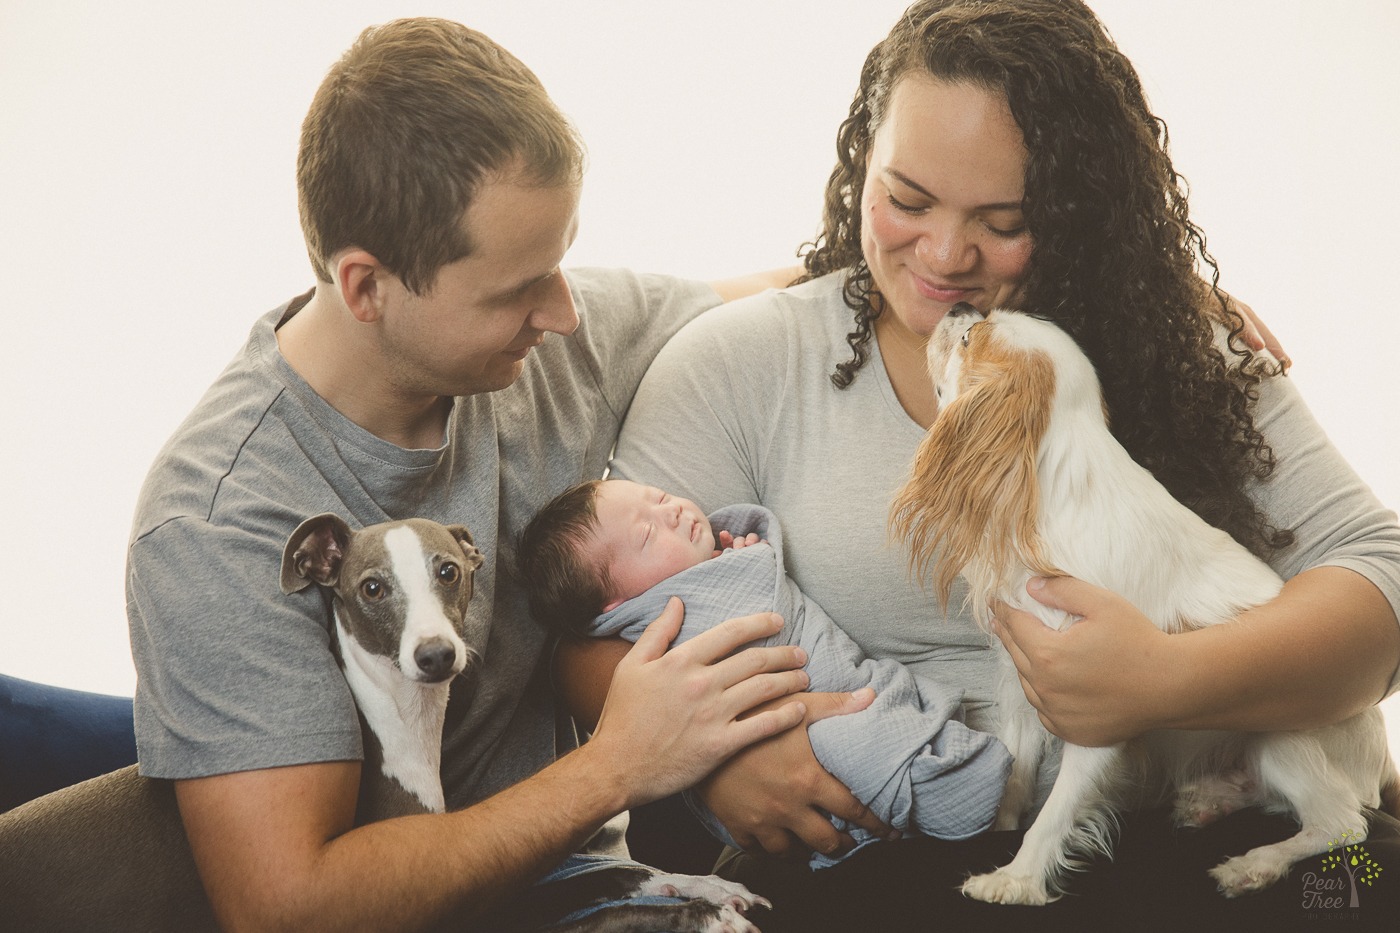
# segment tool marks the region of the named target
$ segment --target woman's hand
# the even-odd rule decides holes
[[[821,693],[801,695],[808,709],[801,729],[792,729],[742,750],[694,789],[697,795],[728,830],[738,845],[747,851],[804,858],[813,851],[831,855],[849,850],[855,842],[848,834],[838,832],[827,817],[829,813],[880,836],[892,836],[890,828],[880,821],[839,781],[821,767],[814,754],[805,727],[816,720],[863,710],[874,700],[874,692],[866,688],[854,693]],[[778,703],[789,703],[795,698],[788,698]]]
[[[1169,657],[1172,637],[1160,630],[1133,605],[1115,593],[1071,577],[1033,578],[1026,589],[1037,601],[1081,618],[1064,630],[1051,629],[1033,615],[1000,603],[995,604],[993,630],[1011,655],[1025,693],[1047,730],[1067,741],[1081,746],[1104,746],[1119,743],[1162,725],[1171,705],[1163,703],[1170,686],[1165,676],[1175,669]]]

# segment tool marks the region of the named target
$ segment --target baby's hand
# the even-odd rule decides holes
[[[722,530],[718,533],[716,541],[717,547],[712,556],[719,556],[724,550],[742,548],[749,545],[760,543],[762,539],[755,533],[750,533],[737,539],[728,530]]]

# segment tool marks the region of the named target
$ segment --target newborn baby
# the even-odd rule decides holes
[[[761,644],[795,644],[805,649],[811,691],[850,692],[870,685],[878,694],[870,707],[858,713],[819,720],[808,727],[817,760],[890,827],[950,839],[966,838],[991,826],[1011,763],[1007,749],[994,737],[968,729],[959,719],[961,694],[913,674],[897,661],[869,659],[815,602],[805,597],[784,571],[781,529],[772,513],[758,505],[734,505],[705,516],[694,503],[627,480],[585,482],[562,493],[535,516],[521,537],[518,562],[538,621],[574,635],[620,636],[634,642],[674,595],[686,604],[678,644],[732,617],[771,611],[784,617],[784,629]],[[691,805],[717,837],[733,846],[727,831],[692,798]],[[833,820],[862,846],[876,839],[866,831]],[[836,863],[828,857],[813,855],[813,868]]]

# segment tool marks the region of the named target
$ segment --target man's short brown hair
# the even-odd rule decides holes
[[[546,186],[579,182],[583,168],[583,147],[575,130],[525,65],[483,34],[448,20],[415,17],[367,28],[329,72],[315,95],[302,127],[297,176],[301,222],[313,268],[321,281],[332,282],[331,255],[346,247],[364,248],[416,294],[429,292],[440,268],[471,253],[462,220],[478,187],[495,174],[518,168],[524,180]]]
[[[571,486],[545,506],[534,516],[521,535],[517,549],[517,568],[521,583],[528,595],[531,613],[542,625],[575,635],[586,635],[590,624],[608,602],[613,585],[605,557],[596,553],[597,523],[596,498],[601,479]]]

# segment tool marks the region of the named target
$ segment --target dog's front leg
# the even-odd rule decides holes
[[[1025,836],[1021,848],[1011,863],[993,872],[969,878],[962,886],[963,894],[988,903],[1043,905],[1059,896],[1064,874],[1078,867],[1074,854],[1092,850],[1111,853],[1112,812],[1110,787],[1119,774],[1124,757],[1123,747],[1087,748],[1066,744],[1058,777],[1048,800]]]
[[[1012,768],[998,810],[993,829],[999,831],[1016,830],[1033,803],[1038,775],[1049,738],[1034,708],[1026,698],[1009,655],[1002,651],[1002,667],[999,690],[999,707],[1001,714],[997,734],[1013,756]]]

